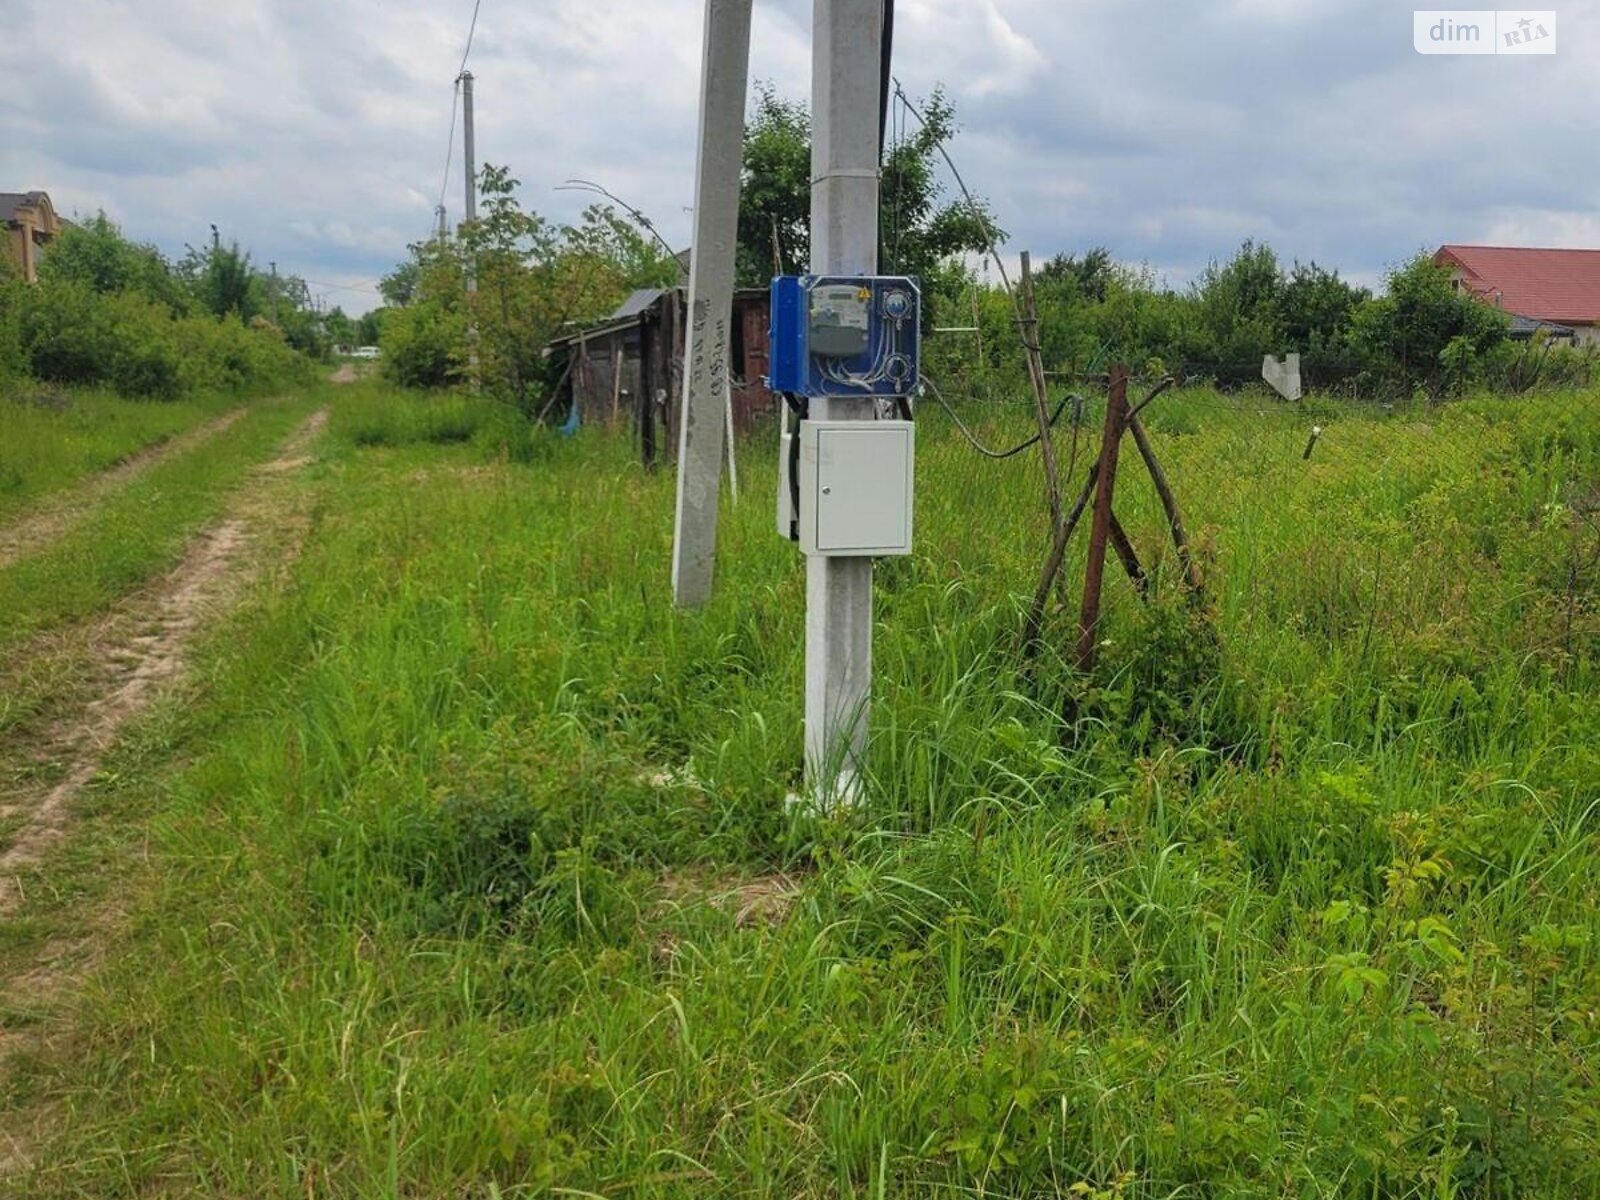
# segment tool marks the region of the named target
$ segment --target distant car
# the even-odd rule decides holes
[[[379,347],[375,346],[359,346],[352,353],[352,357],[362,359],[377,359],[381,357],[381,352]]]

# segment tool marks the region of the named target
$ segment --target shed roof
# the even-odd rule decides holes
[[[1573,337],[1576,333],[1571,327],[1552,322],[1540,320],[1513,314],[1509,333],[1512,338],[1527,338],[1543,330],[1554,337]]]
[[[1600,249],[1562,249],[1445,245],[1435,255],[1434,262],[1461,267],[1472,290],[1513,314],[1538,320],[1585,324],[1600,323]]]
[[[641,289],[635,291],[610,315],[596,323],[550,339],[550,346],[561,346],[592,338],[603,338],[614,332],[634,326],[664,297],[669,293],[669,289]],[[734,303],[766,300],[769,295],[768,289],[758,288],[735,289]],[[681,295],[686,294],[686,288],[673,289]]]
[[[606,319],[607,323],[635,318],[644,313],[666,294],[663,289],[641,289],[634,292]]]

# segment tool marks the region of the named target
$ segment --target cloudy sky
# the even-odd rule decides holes
[[[1101,244],[1180,283],[1249,236],[1269,241],[1287,259],[1316,259],[1366,283],[1413,250],[1451,240],[1600,247],[1600,0],[1564,0],[1558,10],[1558,54],[1544,57],[1422,57],[1412,49],[1412,6],[1381,0],[899,0],[895,71],[914,96],[944,84],[963,128],[951,150],[971,186],[991,200],[1016,249],[1043,255]],[[174,252],[206,238],[209,223],[355,313],[376,302],[371,284],[428,231],[441,186],[453,89],[474,0],[0,0],[0,191],[45,188],[64,212],[108,211],[132,235]],[[652,215],[675,245],[688,237],[703,0],[483,0],[474,49],[480,159],[513,166],[528,206],[558,219],[576,214],[586,197],[554,190],[569,177],[593,178]],[[809,0],[758,0],[751,74],[798,98],[809,94]],[[453,166],[447,196],[452,221],[461,215],[460,169]]]

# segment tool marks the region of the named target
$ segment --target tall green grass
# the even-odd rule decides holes
[[[247,415],[221,435],[149,470],[118,490],[54,544],[0,568],[0,652],[33,632],[67,623],[105,608],[136,586],[177,561],[188,538],[214,519],[249,469],[270,457],[272,449],[312,410],[309,399],[255,401]]]
[[[1129,455],[1117,507],[1158,581],[1151,607],[1111,580],[1099,674],[1077,679],[1054,651],[1024,671],[1009,648],[1046,539],[1037,465],[979,461],[930,414],[918,442],[918,553],[878,571],[871,786],[859,807],[824,820],[784,804],[799,780],[804,584],[799,557],[770,532],[771,447],[747,447],[742,503],[724,508],[717,597],[703,613],[675,612],[667,601],[673,479],[640,470],[620,441],[549,443],[531,466],[440,438],[429,402],[359,395],[337,419],[315,535],[289,581],[259,596],[210,651],[205,686],[106,792],[121,813],[148,811],[149,858],[126,937],[85,1007],[84,1057],[37,1084],[74,1114],[27,1183],[28,1195],[637,1196],[1533,1197],[1600,1192],[1600,1108],[1594,1084],[1600,1005],[1600,753],[1593,508],[1600,467],[1600,416],[1587,395],[1428,410],[1334,409],[1308,463],[1308,414],[1197,392],[1162,401],[1154,434],[1200,547],[1209,592],[1198,610],[1180,593],[1158,506]],[[735,887],[782,892],[780,916],[740,916]],[[978,420],[994,443],[1027,429],[1020,411]],[[1056,652],[1071,644],[1070,606],[1046,630]],[[1092,412],[1079,440],[1080,474],[1094,453]]]

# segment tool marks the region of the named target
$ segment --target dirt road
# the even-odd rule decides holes
[[[51,497],[19,519],[0,529],[0,568],[52,544],[92,511],[98,503],[161,463],[190,451],[226,432],[245,414],[245,408],[236,408],[171,439],[143,449],[115,466],[92,477],[75,487]]]
[[[72,631],[52,644],[49,653],[66,657],[85,674],[74,694],[89,697],[66,716],[58,717],[33,740],[33,768],[19,772],[13,787],[0,778],[0,925],[24,909],[39,866],[71,833],[75,803],[99,772],[106,755],[129,726],[182,679],[199,636],[256,580],[297,550],[309,521],[305,491],[289,485],[294,474],[310,462],[310,450],[327,422],[327,410],[320,410],[281,445],[275,459],[257,467],[236,491],[220,520],[191,540],[181,562],[168,575],[133,595],[111,613]],[[59,1011],[111,935],[118,918],[114,911],[86,914],[73,938],[51,940],[11,968],[0,990],[0,1099],[6,1095],[13,1056],[46,1054],[62,1027]],[[47,1106],[25,1107],[0,1115],[0,1180],[28,1165],[29,1148],[53,1116]]]

